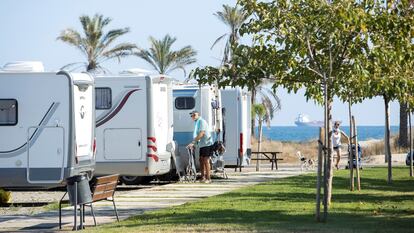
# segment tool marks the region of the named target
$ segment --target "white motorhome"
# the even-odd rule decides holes
[[[93,77],[86,73],[71,73],[60,71],[56,73],[48,72],[22,72],[18,69],[19,64],[15,64],[0,72],[0,187],[7,188],[49,188],[64,185],[67,178],[80,175],[87,175],[88,179],[92,177],[95,163],[94,149],[95,145],[94,137],[95,121],[93,95],[94,97],[94,82]]]
[[[222,127],[222,121],[220,105],[221,104],[220,91],[213,86],[181,85],[175,84],[173,88],[174,118],[174,141],[176,141],[178,145],[177,162],[177,166],[181,172],[187,164],[188,158],[188,153],[186,147],[193,139],[194,122],[192,120],[189,114],[191,111],[195,110],[199,111],[201,116],[206,120],[210,128],[212,135],[217,135],[216,132],[220,132]],[[198,155],[198,150],[196,150],[196,165],[199,166]],[[218,140],[219,138],[214,138]]]
[[[239,87],[233,88],[227,87],[221,90],[222,107],[223,117],[223,141],[227,150],[223,155],[226,167],[236,167],[245,166],[250,163],[251,149],[251,93]]]
[[[96,126],[97,148],[96,174],[121,174],[121,180],[126,184],[133,184],[144,183],[150,176],[166,174],[171,170],[171,160],[174,155],[175,147],[173,140],[172,95],[171,84],[168,77],[162,76],[149,76],[124,73],[117,76],[99,76],[95,78],[96,88]]]

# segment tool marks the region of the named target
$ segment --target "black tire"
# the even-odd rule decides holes
[[[126,185],[136,185],[149,184],[153,179],[153,177],[151,176],[121,176],[120,179],[121,182]]]

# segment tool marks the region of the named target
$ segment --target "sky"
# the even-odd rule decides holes
[[[75,62],[84,62],[85,58],[78,50],[56,39],[62,30],[69,28],[81,31],[79,16],[84,15],[92,16],[97,13],[113,19],[106,29],[111,29],[129,27],[131,31],[117,41],[136,43],[139,47],[148,48],[149,44],[148,39],[150,35],[160,40],[167,34],[177,38],[172,49],[179,49],[190,44],[198,52],[196,64],[187,67],[187,73],[194,68],[207,65],[216,66],[220,64],[224,47],[224,41],[211,49],[211,46],[217,38],[228,31],[227,27],[214,16],[215,12],[222,10],[222,4],[235,5],[236,0],[134,0],[119,0],[115,1],[103,0],[0,0],[0,29],[1,33],[0,46],[0,67],[11,61],[42,61],[46,71],[55,71],[67,64]],[[277,93],[282,102],[282,109],[276,113],[271,125],[294,125],[294,121],[299,113],[305,113],[313,120],[323,120],[323,107],[317,105],[312,101],[307,102],[302,90],[295,94],[289,94],[283,89],[278,89]],[[384,104],[382,98],[375,98],[353,106],[354,114],[358,125],[385,125]],[[117,73],[127,69],[134,68],[152,69],[146,62],[136,57],[131,57],[120,60],[106,61],[102,65],[113,73]],[[348,121],[348,105],[334,99],[333,110],[333,119],[342,121],[346,126]],[[391,125],[399,125],[399,104],[393,101],[390,106],[391,118]],[[169,74],[175,78],[181,80],[185,79],[182,71],[178,71]]]

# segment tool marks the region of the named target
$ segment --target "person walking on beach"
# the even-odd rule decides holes
[[[206,183],[211,183],[210,174],[210,157],[213,153],[212,148],[213,141],[212,140],[211,134],[209,131],[208,123],[201,117],[198,111],[193,111],[189,114],[194,122],[195,122],[193,134],[193,141],[187,145],[188,148],[192,148],[197,144],[199,147],[199,156],[201,176],[201,182]]]
[[[336,163],[335,165],[336,169],[339,169],[339,164],[341,156],[341,135],[342,135],[348,140],[349,140],[348,136],[338,127],[340,127],[340,123],[339,121],[335,121],[333,130],[332,135],[332,139],[333,149],[336,153],[337,157]]]

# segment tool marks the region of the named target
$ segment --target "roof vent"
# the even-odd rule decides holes
[[[42,62],[38,61],[18,61],[14,62],[10,62],[4,65],[4,66],[1,71],[6,72],[44,72],[44,67]]]

